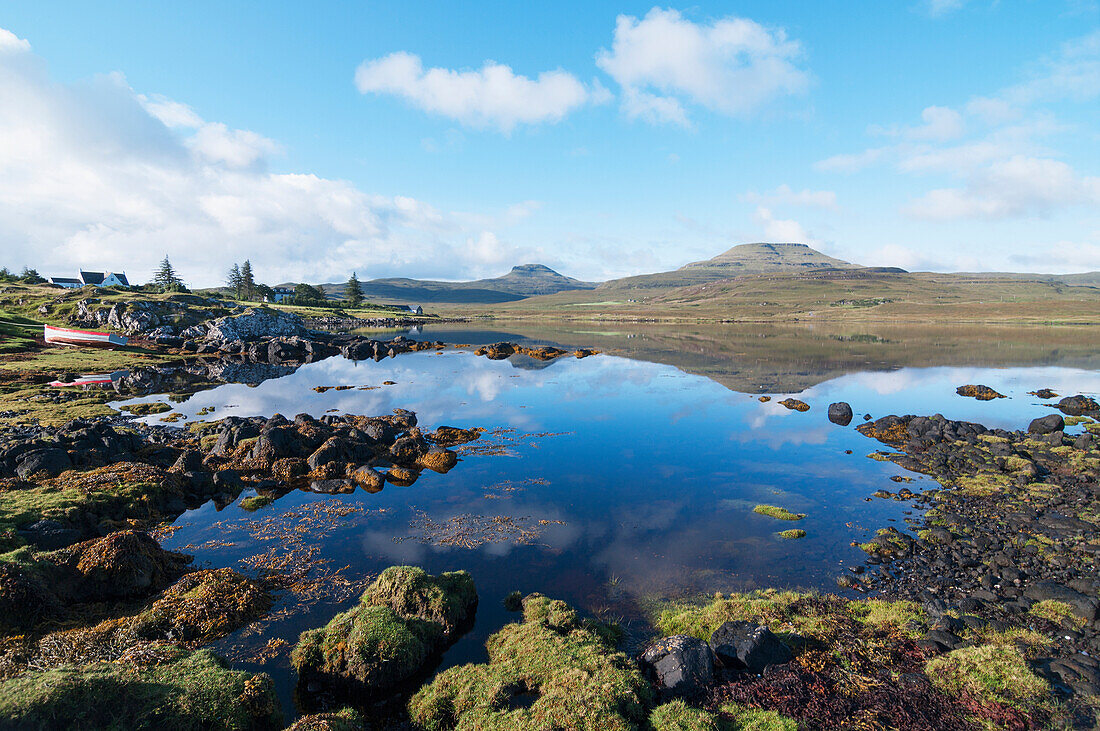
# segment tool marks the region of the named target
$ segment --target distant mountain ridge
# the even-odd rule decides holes
[[[864,267],[828,256],[804,244],[794,243],[750,243],[735,246],[708,260],[693,262],[673,271],[634,276],[606,282],[600,285],[599,289],[633,289],[689,286],[741,276],[772,273],[792,273],[860,269]]]
[[[489,304],[514,301],[537,295],[552,294],[568,290],[593,289],[596,284],[567,277],[542,264],[524,264],[513,267],[507,274],[493,278],[461,282],[451,282],[402,278],[381,278],[361,282],[361,290],[368,301],[410,304],[439,303]],[[328,283],[319,285],[328,296],[343,296],[344,283]]]

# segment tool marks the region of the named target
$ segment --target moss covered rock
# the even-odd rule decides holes
[[[358,683],[375,692],[393,688],[415,677],[472,616],[478,600],[472,580],[465,571],[431,576],[417,567],[391,567],[382,573],[363,594],[357,606],[337,616],[325,627],[303,632],[291,656],[291,661],[303,679],[318,679],[337,686]]]
[[[385,569],[364,593],[362,601],[367,604],[378,606],[387,606],[400,616],[415,617],[442,625],[446,634],[452,633],[470,617],[477,603],[477,594],[472,578],[464,571],[442,573],[433,577],[419,567],[405,566],[396,566]]]
[[[281,713],[271,680],[267,675],[230,670],[224,661],[206,650],[184,655],[161,665],[143,666],[120,663],[103,663],[27,672],[0,682],[0,725],[6,728],[33,729],[193,729],[276,729],[282,727]]]
[[[575,611],[564,603],[534,594],[524,601],[524,622],[507,625],[487,640],[489,664],[473,664],[447,669],[410,699],[409,710],[414,721],[428,729],[514,729],[557,728],[610,730],[637,728],[645,719],[652,691],[635,664],[609,641],[608,634],[598,631],[594,623],[578,621]]]
[[[362,717],[354,709],[346,708],[336,712],[331,712],[311,714],[300,717],[295,723],[288,727],[287,731],[359,731],[364,728]]]

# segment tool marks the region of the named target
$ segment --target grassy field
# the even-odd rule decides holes
[[[813,321],[854,323],[863,322],[1068,324],[1100,324],[1100,288],[1059,283],[928,273],[904,274],[858,270],[808,274],[775,274],[755,275],[686,286],[643,289],[602,288],[568,292],[493,305],[438,306],[437,311],[444,316],[483,315],[511,319],[533,319],[627,321],[776,323]]]

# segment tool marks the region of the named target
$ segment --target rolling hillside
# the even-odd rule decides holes
[[[592,289],[596,284],[581,281],[565,276],[541,264],[517,265],[507,274],[494,278],[462,282],[452,282],[398,278],[381,278],[362,282],[361,289],[367,301],[383,303],[414,304],[443,303],[464,304],[493,304],[519,300],[532,296],[554,294],[562,291]],[[327,283],[320,286],[328,296],[342,297],[344,283]]]

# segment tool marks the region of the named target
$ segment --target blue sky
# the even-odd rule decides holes
[[[520,262],[540,261],[579,278],[598,279],[672,268],[747,241],[800,241],[858,263],[941,270],[1083,271],[1100,269],[1100,11],[1086,0],[913,0],[909,2],[806,3],[750,2],[658,7],[647,3],[278,3],[0,2],[0,263],[63,274],[79,265],[126,269],[141,280],[166,252],[194,285],[214,284],[231,263],[249,258],[268,282],[400,275],[456,279],[499,274]]]

